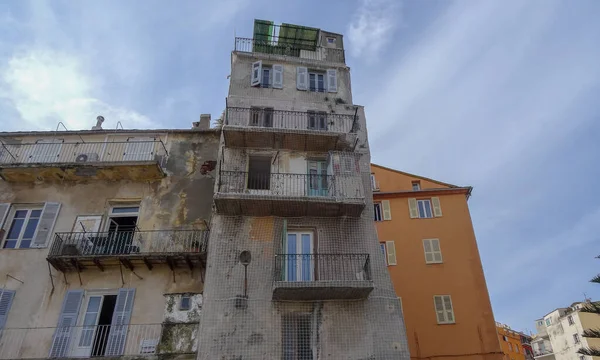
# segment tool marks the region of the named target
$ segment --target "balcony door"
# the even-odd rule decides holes
[[[284,258],[285,262],[285,281],[314,281],[314,268],[315,260],[313,240],[314,236],[312,232],[308,231],[291,231],[287,233]]]
[[[79,326],[77,328],[77,337],[72,352],[72,357],[96,357],[105,355],[111,324],[115,309],[117,295],[92,295],[87,297],[84,307],[85,313],[81,315]]]
[[[328,196],[328,185],[327,166],[327,162],[323,160],[309,160],[308,163],[308,196]]]
[[[76,218],[70,238],[67,241],[63,246],[63,252],[67,246],[72,247],[74,246],[80,254],[87,255],[94,254],[95,247],[94,243],[99,236],[99,232],[102,219],[102,215],[81,215]]]

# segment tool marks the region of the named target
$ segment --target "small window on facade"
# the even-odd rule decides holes
[[[42,207],[34,207],[30,208],[20,207],[13,208],[6,221],[5,226],[8,230],[2,247],[10,249],[19,248],[29,248],[35,234],[42,212]]]
[[[381,203],[374,203],[374,220],[377,221],[382,221],[382,210]]]
[[[190,310],[191,306],[191,297],[187,295],[185,295],[181,297],[180,304],[180,310],[185,311]]]
[[[267,88],[272,87],[272,73],[271,68],[263,66],[262,68],[261,85],[259,86]]]
[[[550,326],[551,324],[551,319],[549,318],[545,320],[545,322],[546,326]]]
[[[510,351],[514,350],[512,349],[512,345],[509,341],[508,343],[508,347],[509,351]]]
[[[308,129],[315,130],[327,130],[327,112],[308,111]]]
[[[311,319],[312,315],[309,313],[291,313],[283,316],[282,327],[282,351],[284,360],[310,360],[314,359],[312,351],[312,323]]]
[[[336,42],[336,38],[334,37],[327,37],[326,39],[328,44],[335,44]]]
[[[266,190],[270,189],[271,167],[271,157],[265,156],[250,156],[249,159],[248,173],[247,186],[248,189],[261,190]]]
[[[412,189],[413,191],[417,191],[421,190],[420,183],[420,181],[413,181],[412,184]]]
[[[439,296],[434,296],[434,303],[437,319],[438,324],[451,324],[455,323],[455,318],[454,316],[452,303],[450,295],[441,295]]]
[[[417,200],[418,211],[419,213],[419,218],[432,218],[433,216],[431,204],[431,202],[428,198],[424,200]]]
[[[515,344],[514,348],[516,353],[519,353],[519,348],[518,344]]]
[[[579,344],[580,343],[580,339],[579,334],[573,334],[573,339],[575,344]]]
[[[580,358],[580,360],[586,360],[586,357],[582,355],[578,358]]]
[[[376,181],[375,174],[371,174],[370,177],[371,181],[372,191],[379,191],[379,187]]]
[[[252,107],[250,111],[250,119],[249,124],[250,126],[265,127],[273,127],[273,115],[274,111],[273,108],[264,108]]]
[[[423,242],[425,254],[425,259],[427,264],[442,263],[442,255],[440,246],[439,239],[424,239]]]
[[[568,324],[570,325],[574,325],[574,321],[572,315],[569,315],[567,319],[568,319]]]
[[[383,256],[385,260],[386,266],[387,264],[387,259],[386,248],[385,243],[380,243],[380,249]]]
[[[316,72],[309,72],[309,91],[318,92],[325,92],[325,75],[324,73]]]
[[[504,335],[503,336],[503,340],[507,342],[508,342],[508,338]]]

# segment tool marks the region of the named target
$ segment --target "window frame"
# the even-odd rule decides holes
[[[187,311],[191,310],[192,306],[192,297],[189,295],[182,295],[179,302],[179,310],[182,311]],[[184,307],[184,303],[183,305],[184,299],[187,299],[188,302],[187,307]]]
[[[568,324],[571,326],[575,324],[574,320],[572,316],[573,315],[568,315],[567,320],[568,320]]]
[[[430,198],[426,198],[428,199],[416,199],[417,205],[417,210],[419,217],[419,218],[424,219],[434,218],[435,216],[434,215],[432,202]],[[420,206],[418,206],[422,203],[425,204],[429,204],[429,211],[431,216],[422,216]],[[422,215],[427,215],[427,209],[424,205],[423,210],[424,214]]]
[[[437,238],[431,238],[429,239],[423,239],[423,246],[425,259],[425,263],[428,264],[439,264],[443,263],[443,257],[441,249],[441,244],[439,239]],[[433,245],[434,241],[437,241],[439,251],[434,250]],[[426,243],[429,243],[431,250],[432,251],[428,252],[426,247]],[[427,254],[431,254],[432,261],[427,261]],[[438,254],[440,260],[436,260],[434,255]]]
[[[272,66],[267,66],[263,64],[261,69],[260,80],[260,87],[265,88],[272,88],[273,82],[273,75]],[[268,73],[267,78],[268,83],[266,84],[264,83],[265,77],[265,72]]]
[[[512,344],[513,343],[507,342],[508,343],[508,347],[509,351],[511,351],[512,353],[513,349]]]
[[[383,220],[383,207],[381,202],[375,202],[373,203],[374,207],[374,221],[378,222],[382,222]],[[377,207],[379,210],[379,220],[377,217]]]
[[[433,298],[434,306],[434,310],[436,318],[437,324],[441,325],[452,324],[456,324],[456,318],[454,312],[453,301],[452,303],[451,295],[434,295]],[[443,310],[443,314],[444,320],[440,321],[438,314],[438,310],[436,304],[436,298],[440,298],[442,304]],[[449,301],[450,305],[450,309],[447,309],[445,299],[446,297]],[[452,317],[452,321],[448,319],[448,313],[451,313]]]
[[[421,190],[420,181],[412,181],[412,190],[415,191],[419,191]]]
[[[307,79],[308,91],[313,92],[323,93],[327,92],[326,83],[326,73],[318,71],[314,71],[309,70],[307,76],[308,74]],[[315,87],[311,87],[311,76],[314,76]],[[319,82],[319,75],[322,79],[322,88],[318,88]]]
[[[577,333],[573,334],[574,345],[575,344],[581,344],[581,339],[578,333]]]
[[[382,253],[384,257],[384,261],[387,267],[389,265],[388,263],[387,254],[387,250],[385,242],[380,242],[380,250]]]
[[[324,111],[310,110],[307,113],[308,121],[307,128],[310,130],[327,131],[328,129],[327,112]],[[311,118],[314,122],[315,126],[311,128]],[[324,127],[320,127],[320,121]]]
[[[4,250],[5,249],[15,250],[24,249],[30,249],[38,229],[41,218],[43,214],[44,204],[30,204],[16,205],[12,204],[4,222],[5,233],[3,235],[0,249]],[[40,212],[37,218],[38,221],[32,235],[31,239],[25,241],[30,241],[29,247],[20,247],[23,241],[23,237],[30,221],[32,212],[37,210]],[[9,234],[10,234],[15,216],[18,211],[27,211],[27,213],[20,230],[17,239],[8,239]],[[16,241],[15,246],[13,247],[6,247],[7,241]],[[1,227],[4,224],[0,224]]]
[[[551,318],[547,318],[546,320],[545,318],[545,325],[547,326],[551,326],[552,324]]]

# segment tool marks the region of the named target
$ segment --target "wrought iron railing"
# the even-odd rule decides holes
[[[261,53],[279,55],[298,57],[304,59],[324,61],[339,63],[345,63],[345,57],[343,49],[316,46],[310,46],[299,44],[294,44],[274,36],[269,40],[260,40],[248,38],[235,37],[235,51],[255,53]]]
[[[319,197],[334,198],[339,200],[348,199],[364,199],[364,191],[361,176],[355,175],[296,174],[288,173],[281,173],[230,171],[220,170],[218,193],[225,193],[294,197]]]
[[[334,281],[343,282],[372,280],[369,254],[277,254],[275,257],[275,270],[274,281],[298,281],[321,282]]]
[[[175,323],[171,324],[140,324],[50,327],[24,328],[7,328],[0,330],[0,359],[30,359],[53,358],[88,358],[106,356],[134,356],[138,357],[153,356],[160,354],[188,354],[197,352],[197,323]]]
[[[226,115],[226,125],[236,126],[283,129],[294,130],[310,130],[331,132],[338,133],[352,133],[355,120],[355,115],[345,114],[335,114],[324,112],[307,112],[276,110],[267,108],[250,108],[228,107]]]
[[[166,162],[168,153],[164,144],[161,140],[149,141],[96,142],[65,142],[57,140],[47,142],[12,144],[0,143],[0,164],[23,164],[58,163],[107,163],[157,161],[162,167]]]
[[[49,257],[60,256],[99,256],[147,254],[152,255],[180,253],[206,253],[209,235],[209,230],[158,230],[154,231],[120,231],[98,232],[57,232],[49,252]]]

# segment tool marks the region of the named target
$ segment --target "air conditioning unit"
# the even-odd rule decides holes
[[[78,154],[75,160],[75,162],[79,163],[90,162],[95,162],[99,161],[99,155],[96,153],[82,153]]]

